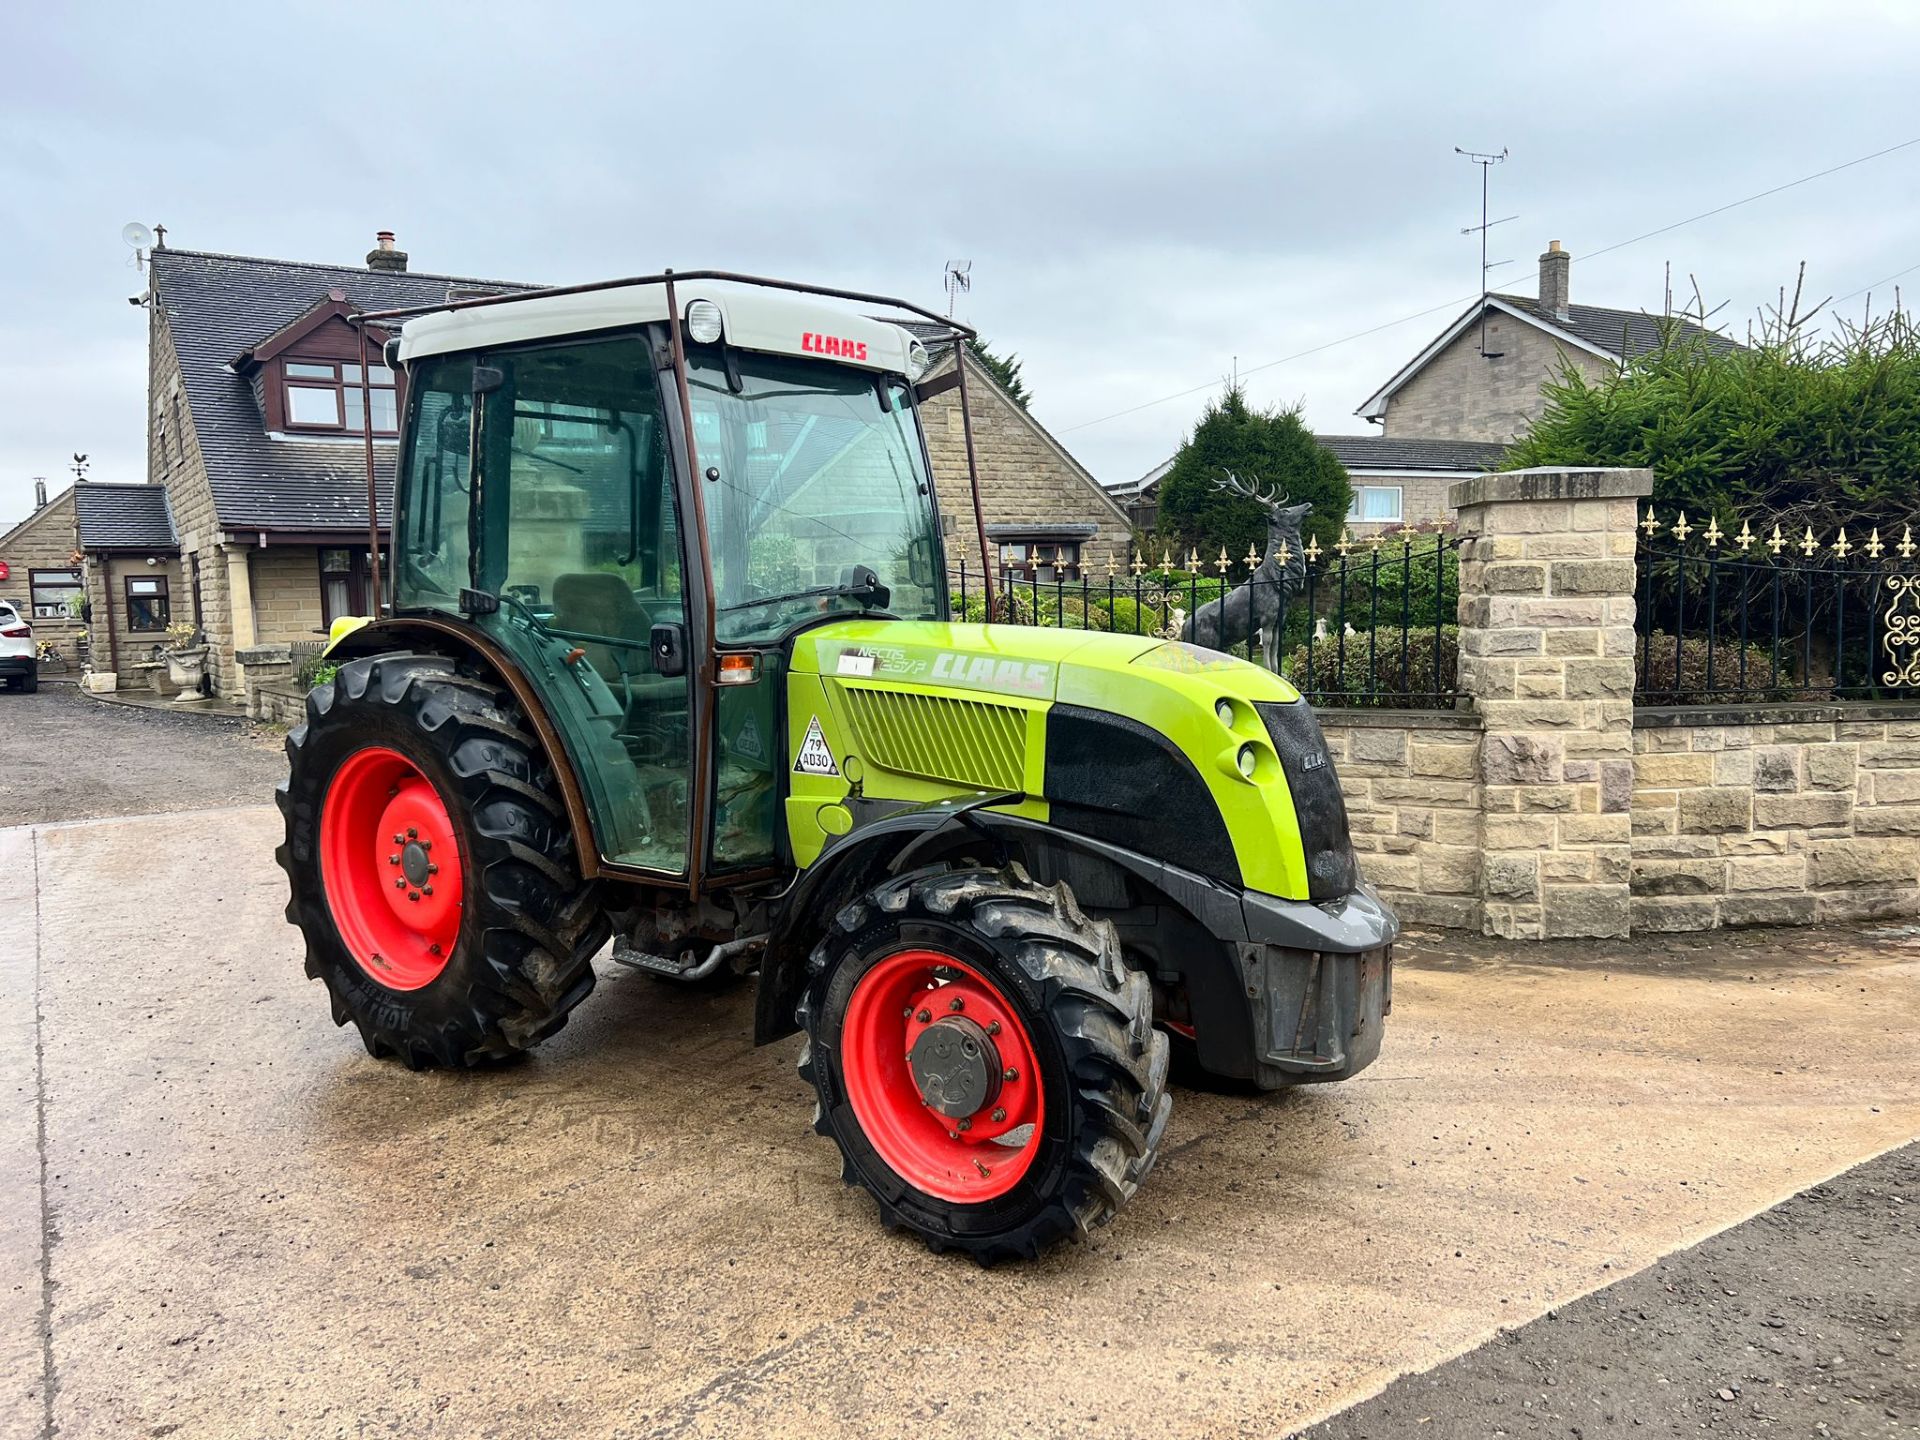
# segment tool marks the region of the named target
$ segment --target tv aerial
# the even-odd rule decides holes
[[[962,293],[969,293],[971,286],[970,275],[971,265],[970,261],[950,261],[946,263],[943,283],[947,293],[949,303],[948,310],[949,320],[953,318],[957,296]]]

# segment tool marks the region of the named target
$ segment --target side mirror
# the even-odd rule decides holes
[[[686,640],[684,627],[678,623],[659,623],[652,626],[650,649],[655,672],[664,677],[679,677],[687,672]]]

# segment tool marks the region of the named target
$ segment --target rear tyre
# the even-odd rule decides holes
[[[983,1263],[1036,1255],[1058,1239],[1083,1237],[1129,1201],[1155,1161],[1170,1109],[1167,1038],[1153,1029],[1150,984],[1123,964],[1113,927],[1084,917],[1066,886],[1040,887],[1017,866],[1002,870],[921,871],[886,881],[844,909],[810,960],[810,978],[797,1017],[806,1037],[799,1068],[817,1092],[815,1129],[840,1145],[844,1180],[873,1194],[885,1224],[915,1232],[935,1251],[962,1250]]]
[[[591,960],[610,933],[592,888],[581,876],[559,793],[536,740],[506,693],[438,656],[389,654],[349,662],[307,698],[307,719],[286,740],[291,772],[275,793],[286,822],[286,842],[275,851],[292,889],[286,916],[306,937],[308,975],[327,985],[336,1024],[354,1021],[371,1055],[397,1058],[410,1067],[479,1065],[511,1058],[556,1032],[595,984]]]

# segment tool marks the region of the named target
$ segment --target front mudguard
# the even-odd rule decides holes
[[[1130,892],[1163,910],[1162,923],[1184,937],[1173,959],[1177,980],[1186,990],[1198,1063],[1210,1073],[1271,1088],[1347,1078],[1375,1058],[1390,999],[1391,948],[1399,922],[1364,883],[1341,900],[1317,905],[1244,891],[1105,842],[981,807],[1001,797],[977,797],[910,808],[879,817],[840,838],[805,872],[776,912],[757,995],[755,1040],[763,1044],[792,1033],[808,955],[834,913],[886,875],[960,854],[995,864],[1019,859],[1043,883],[1066,879],[1090,914],[1103,914],[1082,882],[1088,866],[1123,876]]]

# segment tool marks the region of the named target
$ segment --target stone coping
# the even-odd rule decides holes
[[[1913,720],[1920,719],[1920,700],[1876,702],[1790,702],[1735,705],[1663,706],[1635,706],[1634,722],[1635,728],[1669,728],[1687,726],[1729,726]]]
[[[1543,468],[1487,473],[1454,483],[1448,489],[1448,504],[1455,509],[1497,501],[1529,501],[1584,500],[1651,496],[1654,472],[1645,468]]]
[[[1480,730],[1484,728],[1483,718],[1473,711],[1357,708],[1316,708],[1315,712],[1323,726],[1332,725],[1350,728],[1398,728],[1432,730]]]
[[[248,666],[291,663],[291,649],[288,643],[265,643],[254,646],[238,649],[235,653],[236,664]]]

